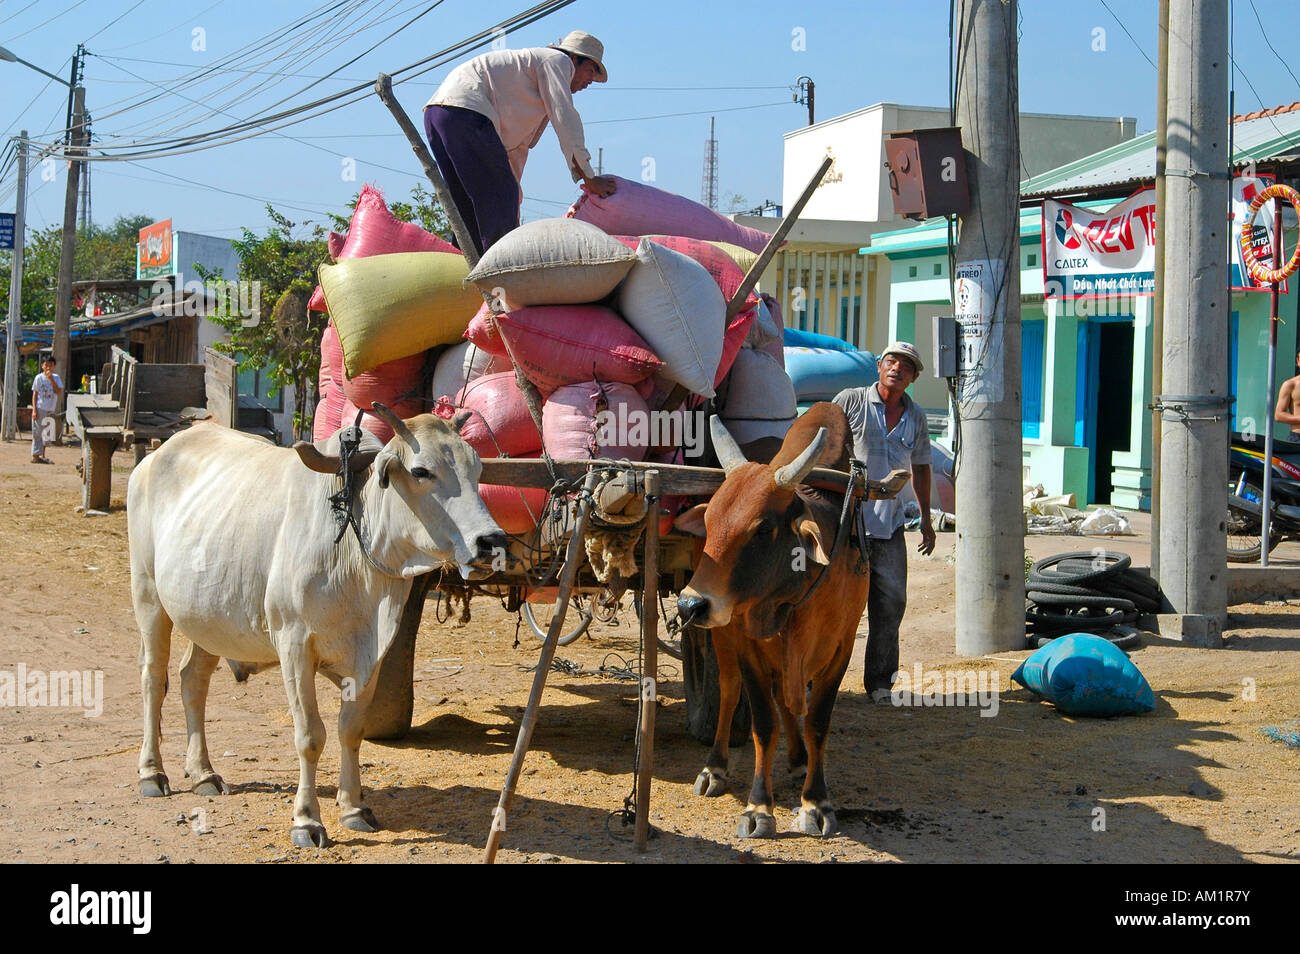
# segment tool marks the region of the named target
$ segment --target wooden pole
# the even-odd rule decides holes
[[[644,475],[647,521],[644,533],[644,578],[642,594],[642,641],[644,666],[640,681],[640,726],[637,773],[637,797],[635,811],[635,843],[638,851],[646,852],[649,833],[649,813],[653,766],[653,752],[657,698],[658,611],[659,507],[659,475],[657,470],[648,470]]]
[[[592,505],[592,495],[597,479],[595,470],[589,470],[579,497],[576,522],[566,550],[565,559],[559,582],[556,606],[538,662],[528,702],[521,723],[512,759],[498,804],[493,813],[491,826],[483,860],[485,864],[493,864],[506,828],[508,814],[536,722],[540,701],[563,627],[574,581],[585,551],[583,540]]]
[[[740,312],[744,302],[773,258],[832,163],[832,157],[826,156],[791,209],[787,213],[781,223],[747,273],[728,305],[727,316],[728,322]]]
[[[479,259],[477,247],[452,197],[448,187],[419,132],[393,95],[391,75],[379,73],[374,87],[380,99],[390,111],[408,140],[448,217],[449,223],[471,271],[477,264]]]

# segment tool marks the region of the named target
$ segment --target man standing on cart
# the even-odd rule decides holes
[[[833,400],[845,410],[853,437],[855,458],[866,462],[868,479],[882,480],[894,469],[910,470],[921,517],[921,540],[916,549],[925,556],[933,551],[936,541],[930,513],[931,479],[931,451],[926,414],[905,392],[918,377],[923,367],[918,350],[910,343],[898,341],[889,345],[878,359],[879,381],[869,387],[844,389]],[[868,601],[868,633],[864,664],[864,688],[874,702],[887,704],[899,660],[899,629],[906,607],[907,561],[903,527],[905,522],[903,504],[896,499],[863,501],[857,530],[867,543],[870,568],[870,585]]]
[[[538,142],[548,124],[553,124],[573,180],[583,182],[588,191],[605,198],[616,190],[612,178],[595,175],[581,120],[571,96],[594,82],[607,82],[608,75],[603,63],[603,46],[595,37],[577,30],[547,48],[490,51],[463,64],[449,74],[424,109],[425,128],[431,151],[480,254],[520,223],[521,179],[528,152]]]

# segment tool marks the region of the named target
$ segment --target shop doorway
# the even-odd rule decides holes
[[[1113,490],[1114,453],[1130,451],[1132,442],[1132,402],[1134,335],[1134,322],[1131,316],[1080,321],[1078,327],[1077,379],[1075,444],[1089,449],[1088,488],[1088,503],[1109,504]]]

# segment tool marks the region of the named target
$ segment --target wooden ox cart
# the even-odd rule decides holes
[[[538,583],[538,568],[550,566],[544,584],[557,586],[554,611],[548,627],[506,781],[492,820],[484,861],[491,863],[498,849],[515,788],[536,720],[539,701],[564,627],[574,589],[587,560],[590,538],[622,550],[622,567],[638,545],[643,553],[626,582],[640,605],[642,658],[635,819],[636,847],[646,850],[654,727],[659,623],[659,595],[679,592],[694,566],[695,538],[660,531],[660,499],[662,494],[707,497],[720,488],[725,474],[717,469],[643,463],[498,459],[484,461],[482,483],[553,490],[552,499],[563,499],[554,525],[545,520],[534,543],[519,545],[513,563],[479,586],[498,584],[517,594]],[[367,738],[390,737],[408,730],[413,707],[413,666],[414,638],[431,578],[418,580],[404,613],[399,631],[382,664],[374,703],[367,716]],[[433,186],[471,269],[478,262],[475,246],[447,186],[418,131],[393,94],[390,76],[380,73],[375,84],[377,94],[394,117]],[[831,157],[825,157],[728,302],[726,321],[739,314],[758,280],[831,165]],[[688,680],[688,706],[703,714],[694,727],[697,737],[713,738],[707,711],[708,679]],[[895,472],[885,484],[870,486],[863,480],[851,490],[856,495],[893,496],[907,480],[905,472]],[[807,483],[844,492],[853,478],[840,472],[815,468]],[[541,432],[540,398],[511,355],[519,385]],[[707,644],[707,635],[699,631],[685,634],[683,657],[686,670]],[[677,409],[687,394],[680,387],[667,397],[661,411]],[[501,304],[484,294],[494,316]],[[716,664],[711,685],[716,713]],[[588,577],[581,581],[585,589],[594,582]]]
[[[482,483],[523,488],[569,490],[552,496],[553,503],[531,541],[516,538],[503,568],[471,584],[433,574],[418,578],[397,635],[382,664],[374,702],[367,716],[367,738],[396,738],[408,732],[414,705],[414,647],[424,600],[429,590],[446,584],[466,597],[465,588],[499,594],[503,587],[510,595],[507,608],[520,609],[524,593],[539,586],[556,587],[555,601],[505,784],[491,825],[485,860],[495,857],[537,717],[541,696],[568,618],[576,586],[590,592],[606,586],[616,599],[624,587],[632,592],[639,610],[642,655],[635,823],[637,846],[644,850],[647,841],[660,640],[659,597],[675,595],[687,584],[698,556],[697,538],[670,530],[661,534],[660,498],[665,494],[707,498],[721,486],[725,476],[721,469],[663,464],[581,460],[493,459],[483,461]],[[695,737],[711,742],[718,712],[716,666],[707,632],[688,626],[683,632],[682,656],[687,670],[695,669],[696,678],[685,678],[687,708]],[[804,481],[808,486],[872,498],[892,497],[907,483],[907,472],[896,471],[880,483],[819,467]],[[602,549],[621,548],[624,554],[641,552],[631,576],[598,574],[588,558],[593,541]]]

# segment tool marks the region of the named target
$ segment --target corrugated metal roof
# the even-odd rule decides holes
[[[1107,187],[1138,183],[1155,177],[1155,132],[1150,132],[1023,181],[1020,187],[1021,197],[1064,196]],[[1240,165],[1300,158],[1300,101],[1289,105],[1234,117],[1234,165]]]

